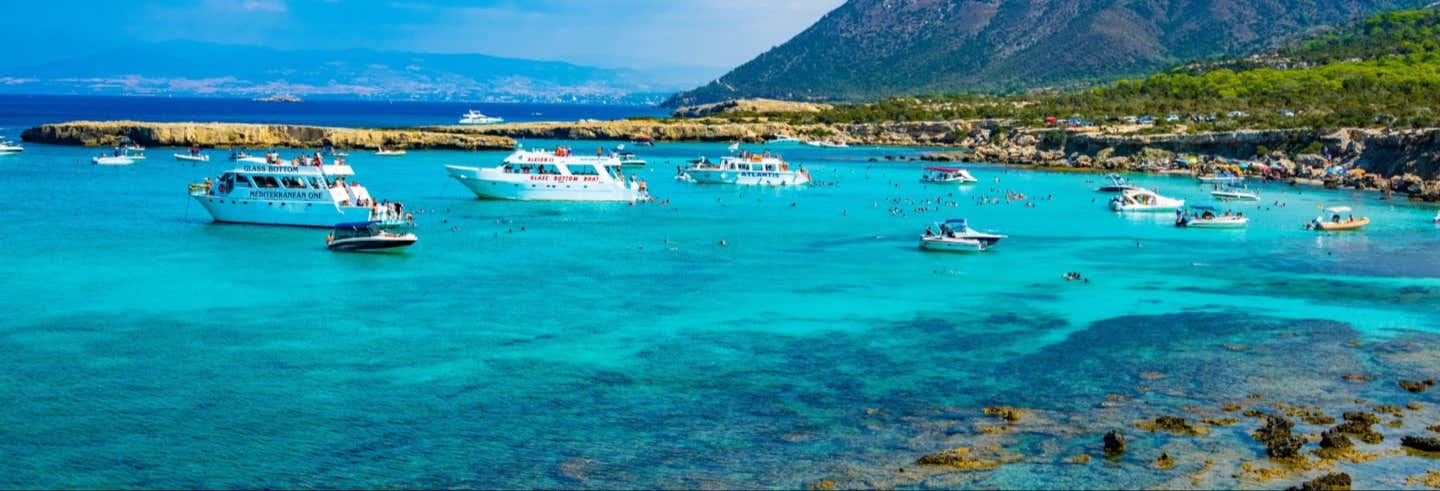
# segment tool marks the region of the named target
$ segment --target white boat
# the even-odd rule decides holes
[[[96,157],[92,157],[92,164],[97,165],[116,166],[131,165],[135,163],[135,160],[127,156],[98,156]]]
[[[91,159],[93,165],[98,165],[119,166],[135,164],[136,160],[144,158],[143,154],[137,156],[130,146],[125,146],[118,148],[110,154],[102,154]]]
[[[803,142],[805,145],[828,148],[846,148],[849,146],[846,142],[836,139],[830,139],[828,140],[812,140]]]
[[[1440,225],[1440,211],[1437,211],[1437,213],[1433,219],[1433,223]]]
[[[638,201],[647,198],[645,182],[632,179],[627,183],[619,160],[611,156],[573,156],[568,148],[558,148],[553,151],[518,149],[497,166],[487,168],[446,165],[448,175],[461,183],[480,199],[563,201]]]
[[[998,234],[977,231],[969,226],[966,219],[949,219],[936,225],[939,230],[938,234],[928,225],[920,239],[920,248],[926,250],[960,252],[980,252],[988,250],[1007,236]]]
[[[146,159],[144,147],[126,138],[122,138],[118,150],[122,152],[123,156],[126,156],[134,160],[141,160]]]
[[[978,182],[966,169],[954,167],[924,167],[920,182],[924,183],[939,184],[949,184],[953,183],[964,184],[968,184]]]
[[[473,125],[494,124],[499,123],[504,121],[503,118],[497,117],[487,116],[475,110],[468,110],[459,121],[459,124],[466,125]]]
[[[951,219],[935,224],[939,231],[939,235],[946,237],[974,240],[980,241],[988,248],[995,245],[1001,240],[1008,237],[1004,235],[987,232],[981,232],[970,227],[967,220],[963,218]],[[932,235],[932,231],[930,227],[926,227],[926,235]]]
[[[24,150],[23,146],[14,143],[4,138],[0,138],[0,155],[6,155],[23,152]]]
[[[1245,217],[1243,213],[1232,214],[1228,212],[1221,214],[1215,207],[1194,205],[1177,215],[1176,227],[1224,229],[1244,228],[1248,225],[1249,219]]]
[[[798,138],[789,136],[782,134],[775,134],[773,138],[764,142],[768,145],[775,145],[798,144],[803,142]]]
[[[701,184],[727,184],[789,186],[805,184],[811,182],[811,175],[802,167],[793,167],[777,155],[741,153],[741,155],[723,157],[718,164],[702,158],[692,164],[683,171],[693,182]]]
[[[406,150],[402,149],[387,149],[384,147],[379,147],[375,153],[376,156],[401,156],[406,155]]]
[[[198,148],[192,147],[188,153],[175,153],[174,158],[181,161],[202,162],[209,162],[209,156],[201,153]]]
[[[1173,211],[1184,206],[1186,201],[1162,196],[1152,191],[1141,189],[1124,191],[1110,201],[1109,205],[1112,210],[1119,212],[1166,212]]]
[[[357,251],[392,250],[404,248],[414,244],[419,239],[414,233],[394,233],[386,229],[385,222],[372,221],[350,222],[334,224],[334,230],[326,237],[327,248],[333,251]]]
[[[1140,190],[1144,188],[1130,184],[1127,179],[1117,174],[1112,173],[1106,176],[1109,183],[1098,188],[1097,192],[1114,193],[1123,192],[1129,190]]]
[[[366,188],[353,181],[354,171],[349,165],[302,166],[253,164],[244,163],[222,174],[213,181],[209,180],[189,186],[190,195],[218,222],[317,227],[331,227],[338,222],[353,221],[379,221],[389,224],[403,224],[403,205],[392,203],[382,206],[373,199]]]
[[[1259,194],[1245,187],[1230,186],[1224,189],[1217,189],[1211,192],[1211,196],[1223,201],[1235,200],[1242,201],[1258,201],[1261,199]]]
[[[616,152],[615,157],[620,161],[622,166],[627,167],[638,167],[647,165],[646,161],[637,157],[633,152]]]

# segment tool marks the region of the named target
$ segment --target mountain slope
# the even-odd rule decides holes
[[[440,100],[544,100],[567,99],[593,100],[669,92],[688,86],[704,76],[693,70],[654,69],[645,70],[598,68],[559,62],[504,58],[475,54],[438,54],[360,50],[328,51],[287,51],[260,47],[184,42],[169,42],[129,46],[28,67],[0,67],[0,78],[23,82],[2,84],[6,92],[49,92],[95,94],[153,94],[249,96],[288,92],[299,96],[401,98]]]
[[[1382,10],[1424,5],[1426,0],[850,0],[786,43],[763,54],[708,85],[672,97],[666,104],[681,105],[744,97],[799,99],[863,99],[894,95],[986,91],[1018,91],[1040,86],[1101,81],[1151,72],[1181,61],[1225,54],[1247,54],[1314,27],[1339,23]]]

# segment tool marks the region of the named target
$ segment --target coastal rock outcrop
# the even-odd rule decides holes
[[[1402,446],[1426,452],[1440,452],[1440,438],[1433,437],[1413,436],[1403,436],[1401,442]]]
[[[449,133],[411,129],[362,129],[270,124],[215,123],[164,123],[125,121],[105,122],[78,121],[43,125],[25,130],[20,137],[26,141],[66,145],[113,146],[126,138],[145,146],[184,146],[266,148],[319,148],[329,144],[343,149],[387,147],[417,149],[509,149],[515,146],[514,139],[494,135]]]
[[[1297,486],[1290,487],[1286,491],[1347,491],[1351,489],[1352,483],[1351,477],[1347,474],[1343,472],[1331,472]]]
[[[1111,430],[1104,435],[1103,444],[1103,448],[1104,454],[1108,457],[1115,457],[1121,455],[1125,452],[1126,448],[1125,440],[1123,434],[1117,430]]]

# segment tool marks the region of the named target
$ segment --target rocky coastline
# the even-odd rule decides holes
[[[329,144],[338,148],[375,148],[380,146],[415,149],[460,149],[464,150],[509,149],[516,147],[513,139],[501,136],[428,131],[420,129],[362,129],[272,124],[215,123],[168,123],[125,121],[74,121],[33,127],[22,132],[21,139],[30,142],[65,145],[96,146],[115,146],[124,138],[146,146],[193,146],[228,148],[319,148]]]
[[[762,142],[778,134],[841,140],[854,145],[953,147],[925,155],[929,161],[985,162],[1042,168],[1106,171],[1159,171],[1207,173],[1243,162],[1247,172],[1262,178],[1385,191],[1419,200],[1440,201],[1440,128],[1396,131],[1352,128],[1332,130],[1296,129],[1157,134],[1109,129],[1026,128],[1004,120],[921,121],[877,123],[797,124],[766,120],[742,121],[704,117],[597,121],[515,123],[479,126],[441,126],[395,129],[362,129],[285,125],[217,123],[90,122],[84,121],[40,125],[22,132],[24,141],[67,145],[112,146],[125,137],[143,145],[276,148],[317,148],[328,144],[342,148],[372,148],[382,146],[416,149],[512,149],[517,139],[694,141],[699,142]]]

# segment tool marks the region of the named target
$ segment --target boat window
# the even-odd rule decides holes
[[[776,170],[776,166],[773,164],[766,164],[765,166],[765,170],[768,171],[772,171],[772,172]]]
[[[569,167],[569,170],[572,175],[599,175],[599,173],[595,166],[585,165],[577,165]]]
[[[241,175],[233,175],[234,183],[235,187],[251,187],[252,185],[250,181],[247,176]]]
[[[537,166],[539,175],[540,174],[556,175],[560,174],[559,168],[555,165],[551,164],[545,164]]]
[[[280,182],[283,187],[290,189],[304,189],[307,187],[302,178],[300,178],[285,176],[280,179]]]
[[[265,176],[261,175],[252,177],[256,187],[263,188],[276,188],[280,187],[276,179],[272,176]]]

